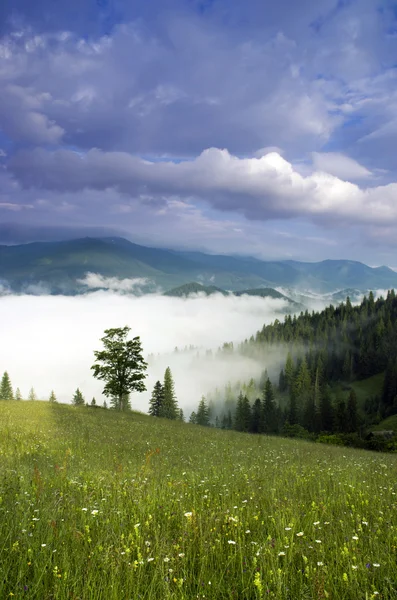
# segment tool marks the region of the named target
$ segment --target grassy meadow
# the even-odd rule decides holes
[[[0,598],[55,600],[215,599],[256,600],[273,597],[279,600],[318,599],[395,599],[397,595],[397,456],[304,442],[229,432],[152,418],[138,413],[122,414],[100,409],[82,408],[39,402],[4,402],[0,403]]]

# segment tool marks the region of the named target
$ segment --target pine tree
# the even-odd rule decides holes
[[[20,390],[19,387],[17,387],[15,393],[15,400],[22,400],[22,395]]]
[[[104,400],[103,404],[103,408],[106,409],[108,408],[106,400]]]
[[[36,392],[35,391],[33,387],[32,387],[29,392],[28,396],[28,400],[33,401],[37,400]]]
[[[179,421],[184,422],[185,420],[184,413],[182,408],[179,409],[179,414],[178,419]]]
[[[240,392],[237,403],[235,417],[235,424],[234,428],[238,431],[247,432],[250,430],[251,424],[251,409],[249,401],[247,396],[243,396],[242,392]]]
[[[293,384],[294,374],[294,366],[291,354],[289,351],[288,353],[284,370],[285,378],[288,389],[291,390]]]
[[[352,389],[349,395],[346,410],[346,432],[351,433],[356,432],[358,428],[358,412],[357,397],[355,391]]]
[[[10,379],[7,371],[5,371],[1,380],[0,387],[0,399],[3,400],[12,400],[14,399],[12,387]]]
[[[260,398],[257,398],[254,403],[252,409],[251,420],[251,424],[250,431],[253,433],[263,433],[263,426],[262,403]]]
[[[342,433],[346,432],[347,428],[347,424],[346,405],[344,400],[340,399],[337,403],[336,407],[335,416],[335,427],[337,432]]]
[[[276,406],[274,393],[273,388],[269,377],[266,382],[263,398],[263,409],[264,431],[266,433],[277,433],[277,423]]]
[[[200,400],[196,414],[196,422],[198,425],[205,426],[209,426],[210,422],[209,417],[209,412],[207,404],[204,395]]]
[[[84,406],[85,404],[85,400],[82,393],[79,388],[77,388],[73,396],[72,403],[75,406]]]
[[[96,400],[94,396],[91,401],[91,405],[92,407],[96,407]]]
[[[178,418],[178,413],[177,400],[175,394],[174,388],[174,384],[171,371],[169,367],[167,367],[164,377],[164,383],[163,387],[164,393],[164,397],[163,404],[161,409],[160,416],[170,419],[175,420]]]
[[[52,403],[56,403],[57,401],[56,395],[55,394],[53,390],[52,390],[49,397],[49,402]]]
[[[189,423],[194,424],[198,423],[197,422],[197,416],[195,411],[192,411],[189,418]]]
[[[320,430],[328,432],[332,432],[334,425],[334,416],[333,409],[330,396],[328,389],[325,389],[321,397],[320,406]]]
[[[163,386],[160,381],[157,381],[154,386],[149,404],[149,409],[148,413],[152,416],[159,417],[161,413],[164,400],[164,391]]]

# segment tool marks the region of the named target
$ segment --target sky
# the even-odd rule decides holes
[[[133,0],[2,0],[0,8],[0,243],[94,235],[120,235],[149,246],[204,250],[212,253],[247,254],[266,259],[322,260],[326,258],[360,260],[371,265],[397,266],[397,3],[390,0],[244,0]]]

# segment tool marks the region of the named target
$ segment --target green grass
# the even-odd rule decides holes
[[[366,399],[372,396],[381,396],[382,392],[384,377],[384,372],[383,372],[366,379],[344,384],[337,384],[332,388],[331,393],[334,401],[343,398],[346,402],[350,394],[349,388],[353,388],[356,393],[359,407],[363,408]]]
[[[381,421],[378,425],[377,425],[372,428],[374,430],[392,430],[397,433],[397,415],[393,415]]]
[[[257,600],[267,598],[287,600],[330,598],[334,600],[389,599],[396,598],[397,496],[397,457],[298,441],[220,431],[156,419],[139,414],[120,415],[115,412],[36,402],[0,402],[0,598],[24,598],[41,600],[220,599]]]
[[[355,390],[359,404],[362,405],[367,397],[378,395],[379,397],[382,392],[383,385],[384,379],[384,372],[379,374],[378,374],[364,380],[358,381],[352,383],[352,388]]]

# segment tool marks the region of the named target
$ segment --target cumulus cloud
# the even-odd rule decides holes
[[[97,273],[88,272],[83,279],[77,280],[77,283],[87,287],[89,289],[97,289],[110,290],[118,292],[137,294],[142,293],[143,289],[147,289],[149,285],[153,287],[153,283],[147,278],[127,278],[121,279],[117,277],[107,277]]]
[[[357,185],[326,173],[318,171],[306,176],[300,174],[292,164],[274,151],[259,158],[239,158],[232,155],[226,150],[212,148],[206,150],[193,160],[177,163],[170,161],[152,162],[119,152],[104,152],[94,149],[83,155],[65,150],[51,152],[39,149],[29,153],[21,152],[10,160],[9,167],[21,183],[27,187],[41,186],[54,191],[78,191],[88,188],[102,190],[113,187],[120,192],[138,197],[143,194],[161,197],[175,195],[198,197],[210,203],[216,208],[223,211],[240,211],[249,219],[289,218],[302,216],[318,220],[349,221],[353,223],[368,223],[387,224],[397,217],[395,198],[397,191],[397,183],[375,187],[361,188]]]
[[[146,411],[151,389],[157,379],[162,379],[165,367],[170,366],[175,376],[176,390],[180,404],[185,409],[195,407],[201,396],[217,385],[222,386],[226,380],[256,376],[264,366],[252,360],[237,358],[231,362],[208,359],[197,362],[194,356],[174,352],[175,347],[183,348],[192,345],[206,349],[219,347],[226,341],[238,342],[248,337],[281,313],[287,305],[281,300],[216,295],[191,299],[183,299],[152,295],[136,298],[111,292],[97,292],[78,297],[50,296],[5,296],[0,298],[0,326],[2,333],[2,343],[0,349],[0,365],[9,371],[13,384],[20,387],[25,397],[33,384],[40,398],[47,398],[53,388],[61,401],[70,402],[74,390],[79,386],[89,401],[93,395],[100,401],[103,385],[93,378],[90,369],[94,359],[93,351],[101,348],[100,341],[106,328],[130,325],[132,335],[140,335],[145,355],[154,354],[149,371],[147,394],[133,394],[132,401],[134,408]]]

